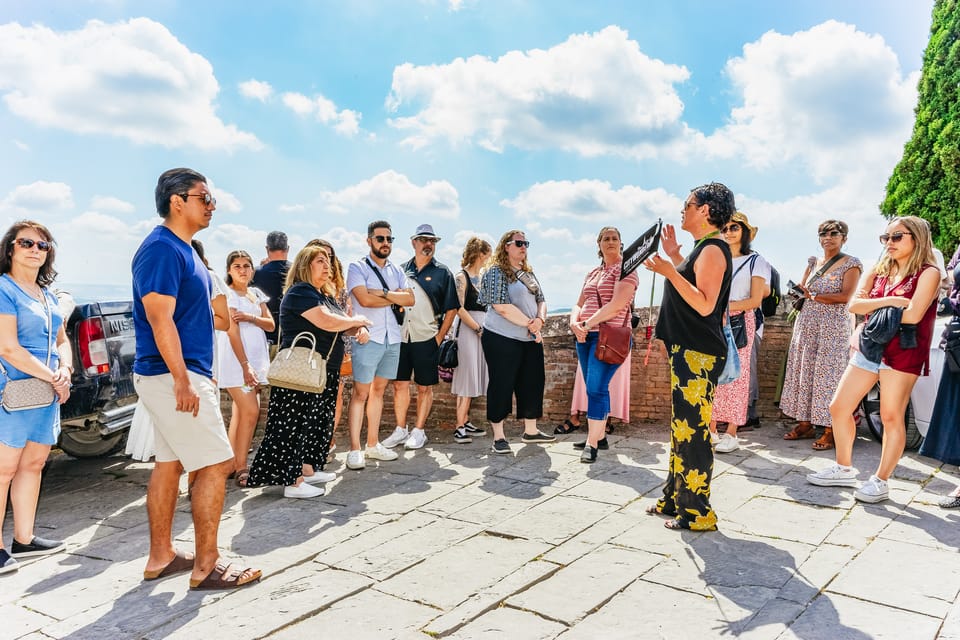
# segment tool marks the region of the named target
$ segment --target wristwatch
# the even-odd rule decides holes
[[[386,288],[383,288],[383,297],[386,299],[388,296],[390,290]]]
[[[816,297],[817,294],[815,292],[810,294],[810,299],[813,301],[815,301]]]
[[[581,328],[587,331],[588,325],[587,321],[581,321],[580,324]]]

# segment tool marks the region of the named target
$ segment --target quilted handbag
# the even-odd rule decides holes
[[[0,373],[7,380],[0,393],[0,406],[8,412],[22,411],[50,406],[57,398],[51,383],[32,377],[15,380],[10,379],[5,368],[0,363]],[[48,346],[45,366],[49,367],[53,348],[52,333],[52,320],[50,310],[47,303],[45,290],[42,290],[42,299],[46,313],[47,321],[46,329],[48,337]]]
[[[327,356],[323,357],[316,352],[316,338],[310,332],[301,332],[296,335],[289,347],[281,350],[270,364],[267,375],[269,384],[273,386],[313,393],[321,393],[325,389],[326,381],[326,362],[331,354],[339,335],[335,335]],[[309,347],[297,346],[299,342],[309,342]]]

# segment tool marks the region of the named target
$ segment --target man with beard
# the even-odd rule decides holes
[[[409,314],[415,298],[404,272],[389,261],[394,239],[389,222],[379,220],[368,224],[367,244],[370,248],[369,255],[349,265],[346,286],[351,295],[354,313],[366,316],[373,324],[368,329],[371,338],[365,344],[353,343],[352,354],[354,384],[348,411],[350,445],[346,466],[350,469],[363,469],[367,458],[388,461],[397,459],[398,455],[379,442],[379,426],[382,412],[384,392],[389,381],[396,378],[400,352],[402,316]],[[360,449],[360,438],[365,408],[368,426],[366,451]]]
[[[439,382],[438,371],[439,346],[452,324],[460,306],[454,276],[446,266],[436,261],[434,256],[437,243],[441,240],[429,224],[421,224],[411,238],[414,257],[401,266],[412,285],[416,302],[407,314],[403,325],[399,364],[394,387],[394,406],[397,428],[384,442],[383,446],[391,448],[403,443],[409,450],[422,448],[427,442],[424,427],[432,406],[433,388]],[[417,386],[417,403],[415,428],[411,431],[405,426],[410,400],[410,386],[411,374]]]

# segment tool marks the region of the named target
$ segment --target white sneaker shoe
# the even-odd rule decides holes
[[[409,431],[406,427],[397,426],[394,431],[389,437],[382,441],[382,445],[388,449],[390,449],[404,443],[408,438],[410,434]]]
[[[284,497],[289,498],[311,498],[324,495],[325,492],[323,488],[313,486],[313,485],[303,481],[300,485],[294,486],[284,486]]]
[[[367,446],[365,450],[365,457],[373,460],[388,461],[394,461],[399,457],[397,453],[389,449],[381,443],[378,442],[376,446],[374,447]]]
[[[331,472],[315,471],[313,475],[309,476],[304,476],[304,480],[306,483],[315,484],[331,482],[337,478],[336,474]]]
[[[348,452],[346,463],[347,469],[356,470],[363,469],[365,466],[365,459],[364,452],[359,450],[354,451],[352,450]]]
[[[715,451],[718,453],[729,453],[738,450],[740,447],[738,437],[725,433],[719,437],[719,441],[715,446]]]
[[[710,432],[710,440],[712,445],[715,446],[719,444],[720,442],[720,438],[718,434],[714,432]]]
[[[849,467],[843,467],[837,464],[832,465],[832,466],[815,473],[808,474],[806,478],[809,483],[819,486],[841,486],[852,487],[857,485],[857,479],[858,472],[855,468]]]
[[[869,503],[877,503],[888,499],[889,495],[889,490],[887,481],[881,480],[875,475],[871,475],[869,479],[865,482],[855,491],[854,496],[856,500]]]
[[[427,442],[427,437],[423,429],[415,428],[411,430],[409,437],[406,440],[404,444],[405,449],[410,450],[421,449]]]

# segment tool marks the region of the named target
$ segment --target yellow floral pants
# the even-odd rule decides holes
[[[719,376],[725,364],[725,357],[718,357],[683,348],[679,345],[667,345],[671,372],[672,409],[671,428],[671,444],[668,473],[661,500],[657,502],[657,509],[665,514],[674,516],[679,526],[693,530],[716,530],[717,518],[709,502],[713,463],[713,450],[710,442],[709,425],[711,418],[714,394]]]

